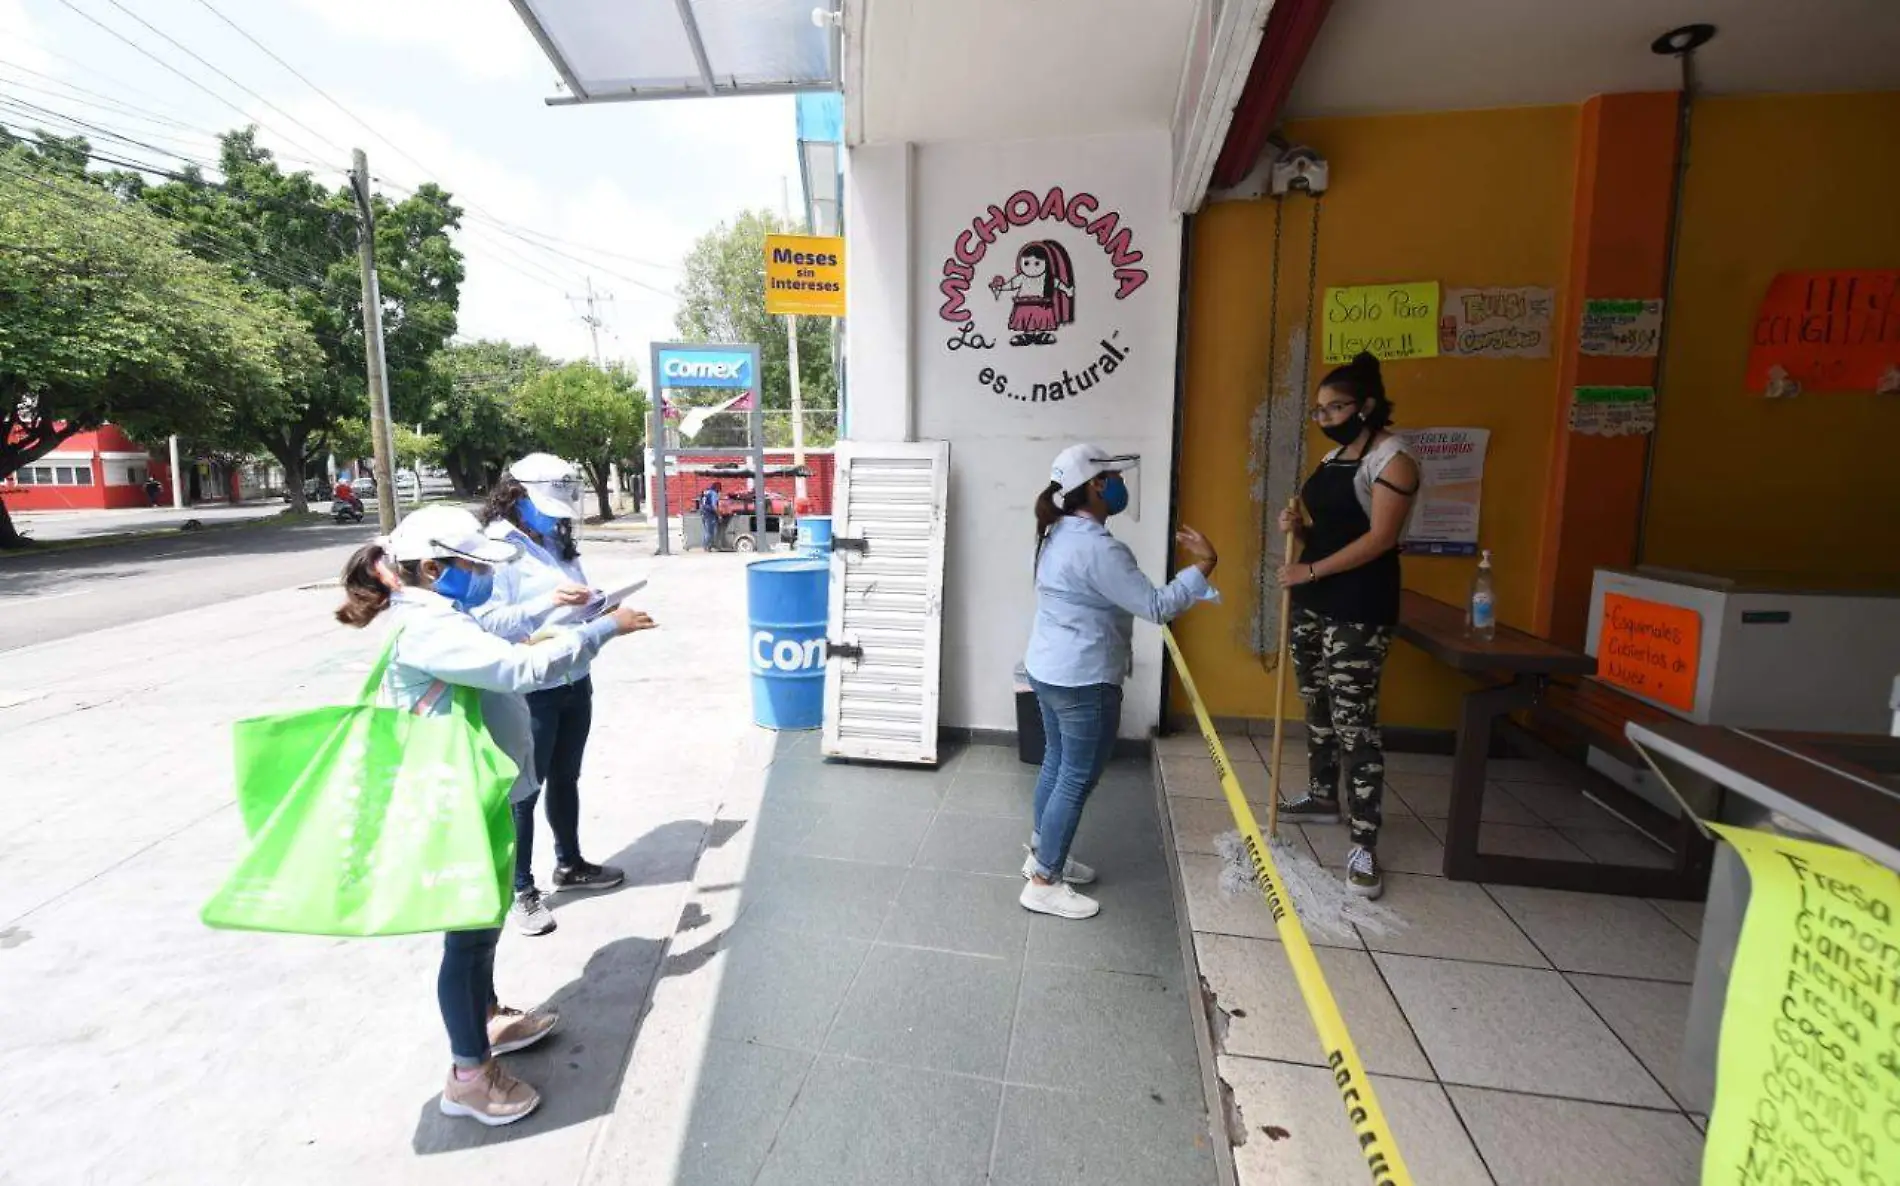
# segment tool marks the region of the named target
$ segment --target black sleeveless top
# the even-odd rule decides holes
[[[1401,581],[1399,551],[1396,547],[1357,568],[1321,576],[1316,582],[1297,585],[1290,590],[1292,604],[1334,621],[1373,626],[1392,626],[1398,622]],[[1341,456],[1322,462],[1302,487],[1301,497],[1312,519],[1298,561],[1308,565],[1324,560],[1372,530],[1370,520],[1357,495],[1354,484],[1363,459]]]

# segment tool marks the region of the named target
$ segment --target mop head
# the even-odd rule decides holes
[[[1268,840],[1274,866],[1303,925],[1336,940],[1353,940],[1355,926],[1372,934],[1389,935],[1405,926],[1403,919],[1394,912],[1351,891],[1342,873],[1331,872],[1316,862],[1304,842],[1282,835]],[[1259,896],[1262,891],[1241,833],[1233,829],[1216,837],[1216,846],[1222,862],[1220,885],[1223,893]]]

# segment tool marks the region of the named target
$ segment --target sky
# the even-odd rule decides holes
[[[592,354],[585,297],[590,276],[599,301],[601,355],[647,367],[649,341],[672,338],[679,263],[696,238],[745,209],[799,202],[793,101],[788,98],[676,100],[548,108],[542,100],[557,93],[557,74],[506,0],[208,0],[0,0],[0,123],[76,129],[20,109],[20,102],[52,109],[173,153],[175,157],[93,136],[94,147],[180,167],[179,156],[215,161],[214,133],[253,122],[287,169],[308,169],[333,186],[342,182],[353,147],[366,150],[372,174],[392,198],[426,180],[437,180],[469,212],[457,241],[467,260],[457,336],[534,343],[558,358]],[[218,19],[214,7],[337,101],[345,113]],[[179,69],[170,72],[99,27],[101,23]],[[191,58],[187,49],[242,85],[242,89]]]

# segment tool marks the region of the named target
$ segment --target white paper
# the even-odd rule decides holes
[[[646,586],[647,579],[638,579],[611,590],[597,591],[594,597],[582,610],[579,620],[584,622],[593,620],[624,604],[626,599]]]
[[[1477,548],[1484,462],[1490,430],[1475,428],[1429,428],[1399,432],[1420,470],[1420,488],[1401,547],[1408,554],[1447,555],[1475,555]]]
[[[1441,333],[1440,356],[1507,358],[1545,358],[1550,356],[1552,313],[1555,302],[1554,290],[1544,287],[1449,288],[1444,292],[1440,316]]]

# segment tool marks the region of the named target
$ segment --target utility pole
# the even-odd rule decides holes
[[[803,413],[796,315],[787,313],[786,318],[791,426],[794,468],[802,471],[805,462]],[[795,480],[794,514],[800,513],[807,500],[807,480],[801,473]],[[782,176],[782,204],[788,229],[793,226],[789,198],[789,178]]]
[[[363,319],[376,490],[380,527],[385,534],[394,530],[397,522],[397,494],[394,478],[394,453],[384,349],[380,291],[375,262],[374,219],[366,154],[359,148],[353,152],[352,187],[359,211],[359,258],[361,263]]]
[[[586,278],[587,287],[586,300],[587,312],[581,319],[590,329],[593,356],[597,369],[605,373],[605,368],[599,341],[599,331],[603,321],[597,311],[597,299],[590,274]],[[608,482],[610,489],[606,492],[610,506],[619,495],[621,482],[617,461],[609,458]],[[612,294],[604,294],[610,299]]]

